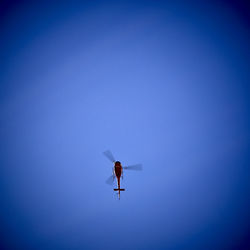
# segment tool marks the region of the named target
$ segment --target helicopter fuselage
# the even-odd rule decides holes
[[[114,191],[118,191],[119,198],[120,200],[120,191],[125,191],[125,189],[121,189],[120,186],[120,178],[122,175],[123,169],[121,164],[118,160],[117,162],[116,160],[114,168],[115,175],[117,179],[117,184],[118,188],[116,189],[114,189]]]

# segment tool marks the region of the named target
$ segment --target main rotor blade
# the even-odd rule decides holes
[[[133,170],[140,171],[142,170],[142,164],[134,164],[136,165],[132,165],[123,167],[123,169],[129,170]]]
[[[115,177],[114,175],[111,175],[106,181],[107,184],[112,185],[114,181]]]
[[[103,153],[110,161],[114,163],[115,161],[115,159],[113,155],[110,150],[107,150],[104,152]]]

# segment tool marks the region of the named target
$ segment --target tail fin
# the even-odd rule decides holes
[[[117,188],[118,189],[114,189],[114,191],[118,191],[118,196],[120,201],[120,191],[125,191],[125,189]]]

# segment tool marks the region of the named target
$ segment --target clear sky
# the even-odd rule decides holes
[[[209,1],[114,1],[47,1],[5,1],[0,4],[0,197],[0,239],[1,249],[159,249],[245,249],[248,243],[250,216],[250,149],[249,141],[250,137],[250,93],[249,10],[245,1]],[[112,171],[112,163],[101,153],[109,148],[123,165],[143,163],[143,171],[126,172],[120,186],[125,189],[119,201],[112,187],[105,184]]]

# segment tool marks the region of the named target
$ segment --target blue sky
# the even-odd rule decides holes
[[[6,1],[1,4],[0,87],[1,133],[0,150],[1,243],[3,248],[48,249],[245,249],[249,232],[249,135],[249,20],[247,16],[247,6],[243,1],[236,4],[224,1],[206,3],[178,1],[174,3],[163,1],[91,1],[55,3]],[[143,172],[126,172],[120,186],[125,189],[119,201],[111,186],[106,185],[105,180],[111,175],[112,165],[101,153],[109,148],[123,165],[143,163]]]

